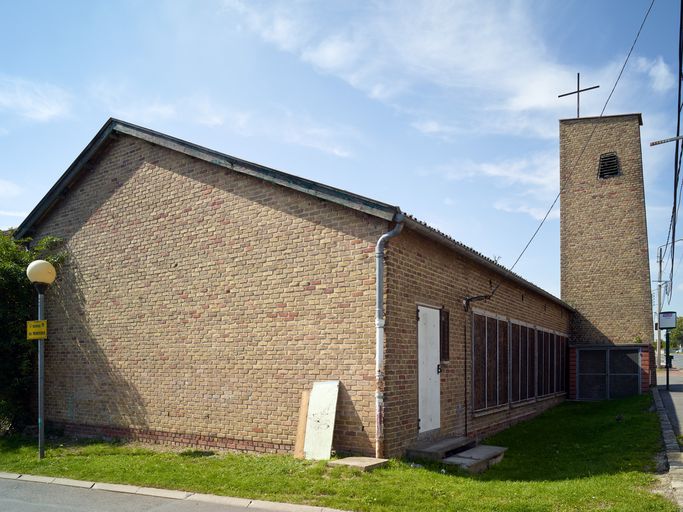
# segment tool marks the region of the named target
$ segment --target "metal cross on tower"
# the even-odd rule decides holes
[[[558,95],[558,99],[559,98],[575,94],[577,95],[577,118],[581,117],[580,116],[580,93],[601,87],[599,85],[590,87],[583,89],[580,88],[580,73],[577,73],[577,90],[571,92]]]

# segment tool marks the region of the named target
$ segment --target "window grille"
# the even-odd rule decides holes
[[[619,160],[615,152],[611,152],[609,153],[605,153],[600,156],[598,174],[599,179],[605,179],[617,176],[620,174]]]

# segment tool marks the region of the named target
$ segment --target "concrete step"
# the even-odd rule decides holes
[[[444,464],[449,464],[456,465],[466,470],[471,473],[480,473],[492,466],[502,461],[507,448],[488,445],[480,445],[473,448],[460,452],[456,455],[442,459]]]
[[[466,437],[456,437],[443,439],[436,441],[422,441],[415,444],[406,450],[406,458],[414,460],[432,460],[439,461],[445,458],[472,447],[475,445],[475,441]]]

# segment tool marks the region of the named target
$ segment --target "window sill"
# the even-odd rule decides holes
[[[475,418],[485,416],[496,413],[505,411],[510,408],[510,403],[501,405],[485,409],[478,410],[473,412],[473,417]]]
[[[473,417],[475,418],[504,411],[509,409],[513,409],[531,405],[535,403],[542,402],[567,395],[567,392],[559,392],[553,394],[536,397],[517,402],[509,403],[485,409],[478,410],[473,412]]]

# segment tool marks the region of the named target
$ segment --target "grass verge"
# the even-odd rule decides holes
[[[489,439],[487,443],[510,447],[503,462],[481,475],[470,476],[436,463],[415,469],[408,463],[395,460],[386,468],[369,473],[343,468],[329,468],[322,462],[300,461],[287,456],[264,455],[216,454],[196,450],[178,453],[164,452],[123,444],[98,442],[69,445],[49,444],[45,459],[38,461],[36,443],[20,437],[0,438],[0,471],[26,473],[184,490],[188,491],[296,503],[312,504],[357,511],[406,511],[477,510],[559,511],[590,510],[675,511],[676,507],[660,496],[653,494],[655,457],[661,446],[657,416],[649,411],[650,397],[642,396],[617,401],[593,403],[565,403],[535,419],[518,425]]]

